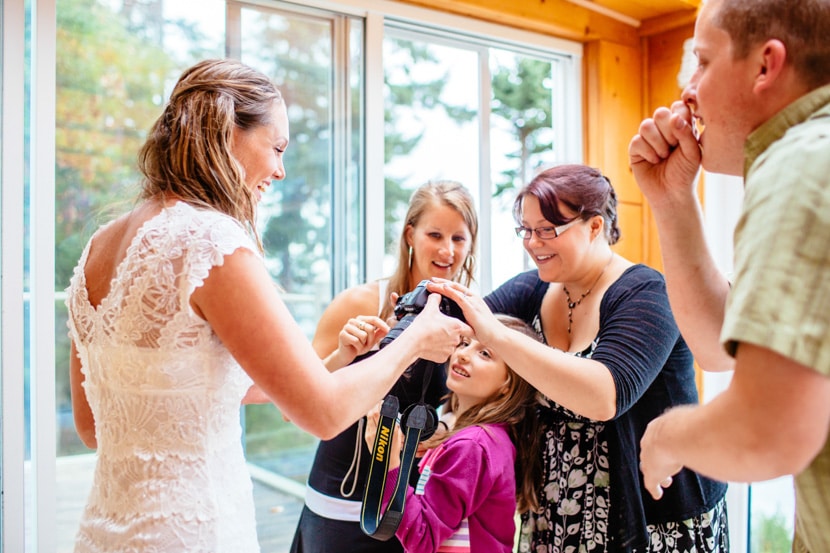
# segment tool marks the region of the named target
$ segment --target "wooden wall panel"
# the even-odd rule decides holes
[[[682,27],[651,36],[645,39],[646,65],[648,72],[647,101],[647,109],[649,113],[661,105],[667,105],[679,98],[681,91],[677,78],[681,68],[681,63],[685,40],[692,38],[694,30],[693,24],[688,24]]]
[[[642,93],[640,49],[605,41],[596,41],[586,45],[584,58],[585,92],[585,117],[586,125],[585,142],[586,162],[599,168],[611,179],[620,200],[632,203],[642,203],[642,196],[629,170],[627,150],[630,139],[635,133],[641,119],[640,112]]]
[[[621,239],[614,247],[615,252],[632,261],[640,261],[643,257],[644,244],[643,239],[643,214],[644,208],[642,204],[622,202],[618,204],[618,222],[621,233]]]
[[[585,95],[584,103],[585,137],[585,160],[587,164],[598,168],[609,177],[617,193],[619,204],[619,213],[624,239],[613,249],[636,263],[643,261],[648,248],[644,240],[647,235],[643,233],[644,215],[644,200],[629,168],[627,151],[630,139],[635,134],[641,118],[642,95],[642,58],[639,48],[603,41],[595,41],[585,45],[584,55]]]
[[[659,106],[667,106],[680,97],[682,90],[678,77],[681,67],[684,44],[694,34],[694,21],[692,20],[676,28],[644,37],[642,47],[645,71],[642,116],[650,116]],[[659,270],[663,268],[656,228],[648,206],[645,204],[644,217],[644,237],[645,247],[642,261]]]

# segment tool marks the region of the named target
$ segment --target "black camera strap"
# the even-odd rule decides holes
[[[401,425],[404,430],[404,441],[400,464],[400,468],[392,497],[385,512],[381,515],[384,492],[388,483],[389,458],[399,407],[399,400],[393,395],[387,395],[382,405],[363,499],[360,522],[363,532],[379,541],[387,541],[395,534],[403,515],[409,476],[414,465],[419,442],[433,432],[435,423],[435,416],[423,400],[407,409],[401,420]],[[431,366],[425,376],[424,383],[430,379]]]

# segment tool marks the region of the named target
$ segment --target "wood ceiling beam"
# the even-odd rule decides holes
[[[696,20],[698,9],[690,9],[648,19],[642,21],[639,31],[640,36],[645,37],[651,36],[665,32],[690,24],[694,24]]]
[[[603,14],[563,0],[525,0],[521,1],[509,0],[399,0],[401,2],[527,30],[585,43],[600,39],[627,45],[637,45],[640,39],[637,28]]]

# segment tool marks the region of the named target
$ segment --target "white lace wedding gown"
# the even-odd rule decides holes
[[[195,314],[188,303],[192,293],[203,281],[212,267],[222,264],[225,256],[242,247],[258,252],[253,242],[238,221],[214,211],[199,209],[179,202],[145,223],[135,236],[105,298],[96,309],[88,301],[84,271],[89,248],[87,244],[67,290],[70,334],[78,349],[85,378],[84,387],[95,418],[98,456],[93,485],[81,520],[75,552],[210,553],[245,553],[258,551],[251,481],[241,446],[240,401],[252,383],[212,331],[208,323]]]

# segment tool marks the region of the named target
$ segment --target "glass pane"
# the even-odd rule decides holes
[[[794,528],[795,499],[792,477],[784,477],[773,480],[751,484],[750,490],[750,553],[787,553],[791,551],[792,539]]]
[[[328,14],[303,14],[251,6],[240,7],[240,59],[270,75],[280,88],[288,108],[291,142],[285,157],[286,179],[273,183],[258,209],[267,266],[283,291],[283,300],[310,339],[320,316],[333,295],[335,281],[340,287],[353,284],[360,274],[362,195],[362,56],[363,32],[362,21]],[[256,494],[258,504],[269,501],[269,508],[257,511],[260,545],[267,551],[288,551],[303,503],[304,487],[318,440],[285,420],[273,405],[245,406],[245,442],[247,459],[265,472],[259,478],[269,487]],[[341,59],[351,60],[347,67],[335,62]]]
[[[391,274],[395,263],[395,249],[412,190],[427,181],[442,179],[456,180],[464,184],[477,200],[479,175],[479,87],[478,52],[429,41],[425,38],[410,38],[396,35],[389,31],[384,42],[385,108],[385,199],[386,241],[385,274]]]
[[[492,266],[492,281],[495,287],[529,267],[523,246],[512,230],[516,226],[512,213],[513,202],[516,192],[543,166],[552,164],[557,160],[553,134],[552,61],[534,58],[508,51],[495,49],[490,51],[490,65],[492,85],[490,143],[492,179],[494,194],[492,205],[492,240],[493,258],[499,261]]]
[[[275,280],[284,290],[283,298],[308,337],[312,337],[318,318],[331,294],[331,224],[333,168],[332,123],[333,24],[332,20],[281,13],[265,9],[243,8],[241,14],[241,60],[271,75],[281,91],[288,107],[291,141],[285,157],[286,179],[274,182],[259,206],[258,221],[261,226],[267,264]],[[272,404],[245,407],[246,455],[250,462],[304,485],[317,440],[283,419]],[[290,545],[291,535],[285,537]]]
[[[140,3],[126,2],[122,5],[90,3],[84,0],[60,0],[57,5],[56,182],[56,263],[55,288],[60,294],[67,285],[85,243],[98,226],[118,211],[129,209],[138,193],[137,153],[151,125],[160,112],[170,88],[182,69],[199,59],[218,55],[214,45],[224,37],[212,34],[217,18],[224,19],[224,3],[217,0],[204,1],[198,11],[191,10],[190,16],[204,19],[185,19],[184,14],[166,13],[167,5],[160,2]],[[58,419],[63,422],[70,408],[67,370],[68,340],[64,339],[65,314],[58,305],[58,356],[56,366]],[[79,443],[73,432],[58,428],[58,455],[78,452]],[[212,44],[208,50],[200,44]]]
[[[294,315],[309,336],[313,334],[317,319],[330,288],[331,225],[333,168],[333,133],[331,113],[333,106],[333,24],[332,20],[284,14],[263,9],[243,8],[241,14],[241,60],[265,72],[277,83],[287,104],[290,124],[290,145],[285,157],[286,179],[274,182],[257,209],[268,266],[275,280],[286,291],[285,298]]]

